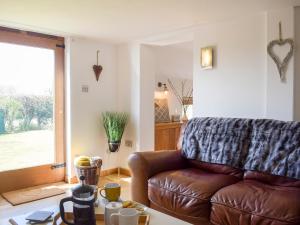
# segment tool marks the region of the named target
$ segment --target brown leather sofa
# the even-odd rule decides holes
[[[264,173],[252,171],[245,171],[224,165],[208,163],[185,159],[179,151],[139,152],[133,153],[129,159],[129,165],[132,175],[132,199],[157,210],[191,223],[202,225],[210,224],[219,225],[300,225],[300,180],[284,177],[271,175]],[[180,148],[181,138],[179,141],[179,150]]]

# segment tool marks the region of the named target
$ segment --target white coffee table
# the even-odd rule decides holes
[[[148,208],[146,212],[150,215],[150,221],[149,225],[165,225],[169,224],[174,225],[191,225],[191,224],[175,218],[157,211],[150,208]],[[21,215],[13,218],[9,220],[7,220],[7,223],[3,223],[3,225],[5,224],[20,225],[28,225],[28,224],[25,219],[30,213],[29,214]],[[56,206],[52,207],[46,208],[45,209],[41,209],[37,208],[36,210],[42,210],[53,211],[55,215],[59,212],[59,208]],[[71,204],[66,203],[65,206],[65,211],[67,212],[71,212],[72,208]],[[104,209],[101,207],[96,207],[95,210],[96,213],[104,213]],[[39,224],[42,225],[53,225],[53,222],[47,222],[49,223]]]
[[[165,214],[149,208],[147,211],[148,214],[149,212],[150,218],[150,225],[169,225],[167,224],[174,225],[190,225],[192,224],[183,221],[171,216]]]

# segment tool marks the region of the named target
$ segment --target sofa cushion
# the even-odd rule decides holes
[[[296,187],[300,188],[300,180],[292,178],[281,176],[273,175],[265,173],[254,171],[245,171],[244,175],[244,179],[249,180],[255,180],[264,183],[277,186]]]
[[[244,224],[242,225],[263,224],[281,225],[288,224],[300,224],[300,189],[295,187],[291,187],[273,186],[252,180],[245,180],[219,190],[211,199],[212,205],[211,222],[220,225]]]
[[[233,176],[228,175],[211,173],[193,168],[188,168],[188,169],[168,171],[156,175],[149,179],[148,184],[148,195],[150,202],[172,212],[176,213],[178,215],[188,215],[195,218],[202,217],[209,218],[210,212],[210,199],[213,194],[223,187],[230,185],[239,181],[239,179]]]
[[[188,163],[189,167],[196,168],[210,172],[215,173],[230,175],[238,177],[240,179],[242,179],[244,174],[244,171],[240,169],[231,167],[226,165],[211,163],[203,162],[195,160],[188,160]]]

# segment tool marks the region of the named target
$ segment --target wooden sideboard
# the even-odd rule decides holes
[[[180,133],[180,131],[182,124],[181,122],[172,122],[168,123],[156,123],[155,126],[155,151],[164,150],[176,150],[177,148],[177,143]]]

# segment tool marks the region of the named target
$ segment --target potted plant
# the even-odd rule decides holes
[[[110,152],[116,152],[118,151],[125,128],[128,122],[128,114],[123,112],[105,112],[103,113],[102,114],[102,123],[104,127],[108,139],[108,143]]]

